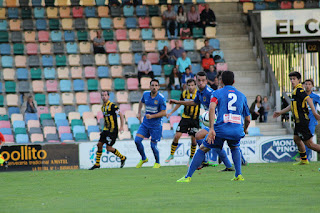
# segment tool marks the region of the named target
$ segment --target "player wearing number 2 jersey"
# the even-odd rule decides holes
[[[222,149],[224,141],[227,141],[232,153],[232,157],[236,171],[235,176],[232,180],[244,180],[241,174],[241,166],[240,139],[244,136],[250,122],[250,114],[246,97],[234,87],[232,86],[234,82],[234,74],[230,71],[225,71],[222,75],[222,82],[226,86],[212,94],[212,96],[209,111],[210,129],[205,141],[197,151],[192,161],[186,176],[178,180],[177,182],[190,182],[192,174],[193,174],[203,160],[205,155],[210,149],[214,149],[218,152]],[[217,120],[214,125],[215,115],[215,111],[217,108]]]

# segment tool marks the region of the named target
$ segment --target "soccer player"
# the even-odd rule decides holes
[[[280,111],[276,111],[273,116],[274,118],[278,117],[283,114],[289,112],[291,109],[294,119],[295,123],[294,136],[294,141],[298,148],[301,159],[300,162],[293,164],[296,165],[302,165],[309,164],[306,153],[305,144],[309,148],[315,151],[320,152],[320,145],[314,144],[312,138],[313,136],[309,128],[310,119],[309,116],[309,112],[308,108],[307,103],[311,109],[312,113],[316,120],[320,120],[320,115],[318,115],[316,111],[312,100],[307,94],[304,90],[301,83],[300,84],[301,78],[301,74],[295,71],[290,73],[289,76],[293,89],[292,94],[292,100],[290,105]]]
[[[197,73],[196,78],[197,85],[199,90],[197,92],[196,96],[194,100],[186,101],[179,101],[171,99],[169,103],[181,104],[187,106],[195,106],[199,104],[202,104],[207,111],[209,108],[211,95],[214,93],[214,90],[210,88],[207,84],[207,77],[205,72],[202,71]],[[215,150],[212,151],[212,155],[216,158],[217,154],[218,154],[220,158],[224,163],[226,167],[225,169],[220,171],[235,171],[232,167],[232,165],[227,157],[225,150],[224,151],[223,149],[218,152]],[[199,146],[203,143],[204,139],[208,132],[209,128],[205,126],[205,129],[203,129],[196,133],[196,139]]]
[[[156,161],[153,168],[160,168],[159,151],[157,147],[157,143],[161,140],[162,132],[162,117],[166,115],[166,101],[163,95],[158,92],[160,88],[158,79],[152,79],[150,83],[150,91],[145,91],[139,103],[138,114],[137,116],[140,121],[141,119],[141,114],[142,104],[145,104],[146,108],[146,112],[143,121],[140,126],[138,130],[135,138],[135,142],[137,149],[140,154],[142,158],[136,166],[136,168],[140,168],[145,163],[149,161],[145,154],[144,149],[142,142],[143,138],[149,138],[151,135],[151,140],[150,144]]]
[[[116,105],[109,100],[109,92],[107,91],[103,91],[101,92],[103,103],[104,103],[101,108],[102,111],[104,116],[104,126],[105,124],[103,131],[101,132],[99,141],[97,145],[98,149],[96,155],[96,163],[88,170],[93,170],[97,168],[100,168],[100,160],[102,153],[103,148],[103,144],[106,144],[107,151],[111,152],[121,159],[121,163],[120,168],[124,168],[123,167],[127,158],[123,155],[116,149],[112,147],[115,143],[118,136],[118,130],[117,115],[120,115],[120,132],[122,132],[123,131],[124,119],[123,115],[117,105]]]
[[[241,172],[241,164],[240,141],[245,135],[244,131],[246,131],[250,122],[250,114],[245,95],[232,86],[234,82],[234,74],[230,71],[224,71],[222,74],[222,81],[225,86],[221,89],[212,94],[209,112],[210,129],[206,139],[197,151],[191,163],[186,176],[176,181],[179,182],[190,182],[193,174],[205,157],[205,153],[211,149],[215,149],[219,153],[222,149],[225,140],[227,142],[229,147],[230,147],[235,167],[235,177],[231,180],[236,181],[243,181],[244,179]],[[217,119],[215,124],[215,113],[217,107]]]
[[[174,154],[178,145],[178,142],[183,133],[188,133],[191,138],[191,148],[190,157],[188,165],[189,165],[194,155],[196,149],[197,143],[195,137],[195,135],[199,129],[199,120],[200,104],[199,104],[195,106],[186,106],[182,115],[182,118],[177,128],[173,141],[171,145],[171,153],[170,155],[165,162],[167,163],[171,161],[170,160],[174,159]],[[193,79],[188,79],[187,82],[187,90],[184,90],[181,96],[180,100],[185,101],[194,100],[196,96],[197,91],[196,86],[196,81]],[[167,117],[169,117],[182,105],[178,104],[177,104],[171,112],[167,114]]]

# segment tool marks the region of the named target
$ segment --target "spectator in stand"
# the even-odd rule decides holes
[[[196,9],[194,5],[192,5],[189,12],[187,14],[188,23],[188,27],[190,28],[192,34],[192,29],[195,27],[200,27],[201,25],[200,19],[200,15],[198,11]]]
[[[257,120],[258,116],[259,118],[259,122],[263,122],[264,110],[262,103],[262,97],[259,95],[257,95],[255,100],[252,104],[250,108],[250,112],[252,117],[252,120]]]
[[[162,48],[164,49],[159,52],[160,58],[160,62],[159,60],[160,65],[167,64],[174,64],[174,60],[172,59],[172,55],[171,57],[167,46],[165,46]]]
[[[270,110],[271,109],[270,104],[268,101],[268,97],[266,95],[263,99],[263,101],[262,105],[264,109],[264,122],[268,122],[267,121],[268,114]]]
[[[189,57],[188,58],[186,52],[183,52],[181,57],[179,57],[176,63],[176,67],[177,67],[179,72],[182,73],[184,73],[187,67],[189,67],[191,71],[191,61]]]
[[[214,13],[213,10],[210,9],[209,4],[205,4],[205,9],[201,12],[200,16],[201,22],[201,24],[203,28],[203,34],[205,34],[205,29],[208,25],[209,26],[215,27],[216,25],[216,18]]]
[[[183,28],[187,27],[187,17],[185,11],[184,13],[184,9],[183,6],[179,6],[177,15],[176,19],[178,24],[178,34],[180,37],[180,29]]]
[[[207,39],[204,40],[204,45],[200,50],[201,58],[204,58],[206,53],[209,53],[210,55],[211,58],[212,56],[213,51],[215,51],[215,49],[210,45],[209,44],[209,40]]]
[[[154,72],[153,74],[151,63],[147,58],[146,54],[144,54],[143,53],[142,58],[138,63],[138,74],[139,88],[141,85],[141,77],[146,76],[152,77],[150,78],[153,79],[154,77]]]
[[[202,66],[205,72],[208,72],[210,68],[210,66],[214,66],[215,64],[214,60],[212,60],[214,59],[210,57],[210,53],[208,52],[205,53],[205,58],[202,59]]]
[[[179,42],[177,39],[174,43],[175,43],[175,48],[174,48],[171,50],[169,55],[171,55],[174,60],[174,62],[173,64],[174,66],[179,57],[182,57],[182,53],[185,52],[184,48],[180,47]]]
[[[173,35],[175,39],[176,38],[178,33],[177,26],[176,16],[177,16],[176,12],[172,9],[172,5],[167,5],[167,10],[164,11],[162,17],[163,21],[164,21],[168,38],[169,39],[171,39]]]
[[[180,78],[181,80],[181,75],[177,68],[175,66],[172,70],[172,71],[169,77],[169,89],[174,90],[180,90],[181,88],[181,83]]]
[[[181,79],[181,83],[183,90],[186,90],[187,86],[187,83],[188,79],[194,79],[194,75],[191,70],[190,67],[188,67],[185,69],[185,73],[183,73]]]
[[[28,96],[27,101],[23,103],[21,110],[22,113],[37,113],[37,105],[34,101],[32,96]]]
[[[99,30],[97,31],[97,35],[93,40],[94,55],[95,54],[99,54],[97,53],[105,54],[106,52],[104,47],[105,41],[103,37],[101,35],[101,31]]]
[[[109,0],[109,6],[119,6],[122,4],[117,0]]]
[[[217,73],[214,67],[214,65],[210,65],[208,72],[206,72],[208,80],[208,83],[212,89],[216,90],[219,82],[218,83]],[[217,81],[217,85],[216,83]]]

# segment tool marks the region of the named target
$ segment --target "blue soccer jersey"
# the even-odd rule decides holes
[[[310,107],[309,108],[309,117],[310,121],[309,124],[309,128],[312,134],[314,134],[315,130],[315,128],[318,124],[318,123],[313,114]],[[312,92],[311,93],[309,96],[311,98],[312,98],[315,109],[318,103],[319,105],[320,103],[320,96]]]
[[[149,91],[145,91],[141,99],[141,102],[145,104],[146,108],[146,113],[144,114],[156,114],[163,110],[166,110],[166,101],[164,97],[161,93],[158,92],[155,98],[152,98],[151,96],[151,92]],[[145,115],[142,123],[149,127],[158,127],[162,125],[162,120],[161,116],[160,118],[147,119]]]
[[[212,95],[211,102],[215,102],[217,105],[216,110],[217,108],[217,119],[214,125],[215,132],[217,137],[226,139],[231,140],[238,140],[245,136],[243,125],[244,125],[244,117],[249,116],[250,112],[247,104],[247,100],[244,94],[237,90],[232,86],[228,85],[223,88],[215,91]]]
[[[212,94],[215,91],[207,85],[206,86],[200,93],[199,89],[196,94],[196,96],[194,100],[194,102],[198,104],[202,104],[203,105],[205,110],[208,110],[209,109],[210,101]]]

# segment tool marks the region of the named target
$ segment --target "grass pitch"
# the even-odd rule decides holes
[[[302,210],[306,212],[320,212],[320,174],[318,170],[320,163],[317,162],[307,166],[294,166],[290,163],[264,164],[251,164],[243,169],[244,182],[233,182],[229,180],[234,176],[234,172],[216,172],[224,166],[206,168],[195,172],[191,183],[175,183],[180,178],[186,173],[187,166],[173,167],[163,167],[159,169],[145,168],[138,169],[134,168],[114,169],[98,169],[93,171],[83,170],[55,171],[19,172],[0,173],[1,186],[0,200],[1,212],[119,212],[238,212],[297,212]]]

